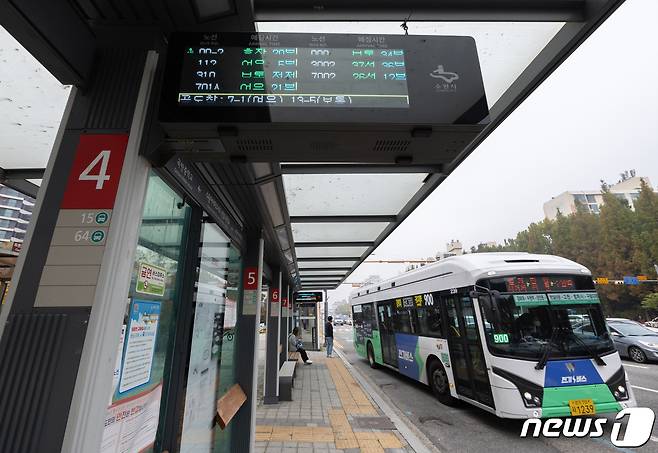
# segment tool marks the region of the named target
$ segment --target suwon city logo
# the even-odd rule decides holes
[[[574,417],[570,418],[527,419],[524,423],[519,437],[539,437],[556,438],[561,436],[568,437],[586,437],[597,438],[604,435],[604,428],[609,420],[605,418],[591,418]],[[650,438],[655,420],[653,409],[638,407],[624,409],[617,414],[613,422],[610,440],[615,447],[642,447]],[[622,420],[628,416],[628,420],[625,431],[622,430]]]

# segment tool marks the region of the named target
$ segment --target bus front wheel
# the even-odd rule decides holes
[[[367,347],[367,356],[370,367],[374,369],[377,368],[377,364],[375,360],[374,352],[373,350],[372,343],[368,342]]]
[[[446,405],[453,405],[458,401],[453,397],[451,396],[449,382],[447,374],[443,366],[439,360],[433,360],[429,366],[428,375],[430,386],[434,394],[440,402]]]

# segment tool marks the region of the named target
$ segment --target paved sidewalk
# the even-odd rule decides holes
[[[292,402],[282,402],[272,405],[259,404],[257,411],[256,440],[256,452],[271,453],[334,453],[338,452],[389,453],[413,452],[388,418],[366,394],[347,369],[340,358],[326,358],[325,353],[311,352],[310,356],[314,363],[309,365],[298,362]]]

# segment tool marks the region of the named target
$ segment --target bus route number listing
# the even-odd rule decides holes
[[[268,47],[262,44],[247,46],[206,47],[194,46],[183,49],[181,81],[178,96],[178,105],[221,106],[234,106],[301,107],[305,106],[324,107],[407,108],[409,103],[404,49],[359,48]]]

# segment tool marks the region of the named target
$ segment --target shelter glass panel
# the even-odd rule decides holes
[[[324,216],[345,215],[396,215],[415,193],[420,189],[427,174],[422,172],[415,174],[312,174],[284,175],[283,179],[290,216],[311,216],[320,215]]]
[[[336,275],[341,276],[346,274],[348,272],[345,270],[324,270],[308,271],[300,270],[299,274],[303,279],[303,277],[312,276],[317,276]]]
[[[317,223],[292,223],[292,231],[295,242],[326,242],[349,241],[374,241],[389,223],[386,222],[321,222]]]
[[[357,261],[301,261],[297,263],[301,273],[304,268],[328,268],[343,267],[347,267],[351,268]]]
[[[303,247],[294,249],[297,257],[298,258],[312,258],[335,257],[360,257],[367,249],[367,247],[319,247],[307,248]],[[333,264],[335,267],[339,261],[328,261],[325,263]],[[326,267],[332,267],[331,265]]]
[[[108,451],[152,451],[159,428],[162,401],[166,401],[171,362],[171,353],[179,302],[185,238],[191,209],[156,173],[150,173],[139,236],[122,330],[118,336],[118,349],[111,394],[104,427],[103,444]]]
[[[235,377],[236,351],[234,342],[237,316],[238,279],[241,262],[240,252],[217,225],[213,223],[204,223],[202,232],[195,299],[195,311],[187,379],[185,390],[185,407],[181,437],[180,452],[231,452],[231,429],[222,430],[213,423],[216,411],[216,401],[221,398],[236,381]]]

